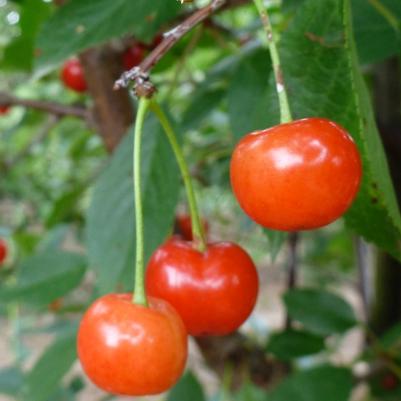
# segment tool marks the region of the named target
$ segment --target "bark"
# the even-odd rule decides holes
[[[84,70],[89,92],[94,101],[94,123],[97,131],[101,136],[108,151],[112,152],[127,131],[134,119],[134,107],[127,89],[116,91],[112,90],[115,81],[122,72],[121,53],[108,44],[103,46],[87,50],[80,55],[80,59],[82,63]]]
[[[401,205],[401,92],[400,66],[398,59],[393,59],[384,63],[377,68],[374,79],[374,100],[379,128],[388,159],[391,174],[399,204]],[[382,251],[378,251],[375,269],[374,298],[371,314],[370,324],[373,330],[378,334],[382,333],[401,319],[401,263]]]

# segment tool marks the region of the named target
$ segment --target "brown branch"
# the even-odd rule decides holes
[[[22,106],[42,111],[59,116],[72,116],[86,120],[90,121],[90,112],[86,108],[79,106],[74,106],[66,105],[54,102],[25,99],[18,98],[12,95],[4,92],[0,92],[0,105],[4,105],[11,106],[15,105],[18,106]]]
[[[154,86],[149,79],[149,73],[153,66],[189,31],[203,21],[208,18],[225,4],[227,0],[213,0],[210,4],[192,14],[176,27],[164,34],[164,38],[160,44],[154,48],[152,52],[145,58],[139,66],[136,66],[130,70],[123,73],[119,79],[115,83],[114,88],[118,89],[127,87],[131,81],[134,81],[134,89],[138,96],[142,96],[151,97],[155,90]]]

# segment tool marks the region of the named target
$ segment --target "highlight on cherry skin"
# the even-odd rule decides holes
[[[362,163],[357,147],[352,138],[346,130],[332,121],[322,118],[306,118],[285,124],[278,125],[268,129],[251,133],[243,137],[237,145],[233,153],[230,166],[230,176],[233,192],[244,212],[257,223],[265,227],[276,230],[291,231],[314,229],[327,225],[342,216],[351,205],[358,192],[362,175]]]
[[[180,317],[171,305],[161,299],[148,297],[148,307],[132,303],[132,294],[117,294],[113,293],[104,296],[96,300],[89,308],[84,315],[79,328],[77,342],[78,357],[85,372],[92,382],[105,391],[113,394],[134,396],[158,394],[167,390],[175,384],[183,373],[187,357],[187,333]]]
[[[203,253],[195,249],[192,242],[186,241],[178,237],[172,237],[159,247],[153,254],[147,266],[145,281],[147,294],[167,300],[177,311],[181,316],[189,334],[194,336],[213,335],[226,335],[238,329],[250,315],[256,302],[259,287],[258,276],[255,265],[246,251],[236,244],[228,242],[209,243]]]
[[[70,89],[76,92],[81,93],[85,92],[87,89],[87,85],[84,74],[83,68],[79,60],[75,58],[66,61],[63,65],[61,73],[61,79],[65,86]]]

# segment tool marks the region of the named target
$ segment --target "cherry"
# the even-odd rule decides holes
[[[385,375],[384,375],[381,380],[380,383],[381,387],[386,390],[393,390],[398,387],[398,381],[396,377],[393,374],[389,373]]]
[[[142,44],[137,43],[136,44],[132,46],[125,51],[123,55],[123,64],[125,69],[128,70],[134,67],[139,64],[140,64],[144,57],[145,53],[145,49]]]
[[[7,242],[3,239],[0,238],[0,266],[4,263],[7,257],[8,251],[8,247]]]
[[[159,34],[155,36],[152,42],[149,46],[150,51],[151,50],[158,46],[163,40],[164,38],[163,34]]]
[[[4,115],[8,113],[10,108],[10,106],[6,105],[1,105],[0,108],[0,115]]]
[[[62,67],[61,78],[65,86],[79,93],[87,91],[87,86],[82,66],[79,60],[74,58],[66,61]]]
[[[249,255],[240,247],[234,243],[224,242],[208,244],[206,251],[202,253],[194,249],[191,242],[181,240],[179,237],[172,237],[157,249],[152,256],[147,267],[146,276],[146,289],[149,294],[166,300],[175,307],[185,323],[189,334],[194,336],[207,335],[225,335],[235,330],[245,321],[252,311],[255,304],[258,292],[258,275],[254,264]]]
[[[78,333],[77,348],[79,358],[83,368],[91,380],[98,386],[108,392],[120,395],[148,395],[161,393],[174,385],[181,375],[185,366],[187,355],[187,335],[182,321],[175,310],[166,302],[160,299],[148,297],[149,308],[132,303],[132,294],[108,294],[96,300],[86,312],[81,322]]]
[[[182,213],[183,214],[177,214],[176,219],[176,224],[179,231],[183,238],[188,241],[193,241],[192,224],[190,215]],[[207,235],[209,227],[208,222],[204,219],[201,220],[201,222],[205,233],[207,237]]]
[[[306,118],[268,129],[251,133],[242,138],[233,153],[230,168],[231,182],[234,194],[243,210],[256,222],[268,228],[279,230],[293,231],[318,228],[326,225],[338,218],[348,209],[356,195],[359,187],[362,171],[360,157],[356,146],[350,135],[341,127],[334,122],[321,118]]]

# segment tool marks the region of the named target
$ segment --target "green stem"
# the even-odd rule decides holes
[[[281,123],[286,123],[292,121],[292,117],[288,100],[288,97],[283,77],[279,53],[276,44],[273,30],[267,10],[266,10],[262,0],[254,0],[254,4],[258,10],[264,29],[267,35],[268,45],[274,72],[276,84],[276,90],[278,94],[281,118],[280,119]]]
[[[178,164],[184,183],[191,216],[192,229],[195,245],[200,252],[206,251],[206,244],[204,232],[201,222],[198,210],[195,193],[188,167],[174,131],[167,117],[159,105],[155,101],[151,101],[151,109],[158,118],[164,130],[172,148]]]
[[[149,106],[149,100],[143,97],[140,98],[136,117],[134,137],[133,164],[133,177],[134,193],[135,197],[134,201],[135,207],[136,251],[135,270],[135,284],[133,298],[133,302],[140,305],[147,306],[147,302],[144,281],[144,230],[142,206],[141,193],[141,142],[145,116]]]

